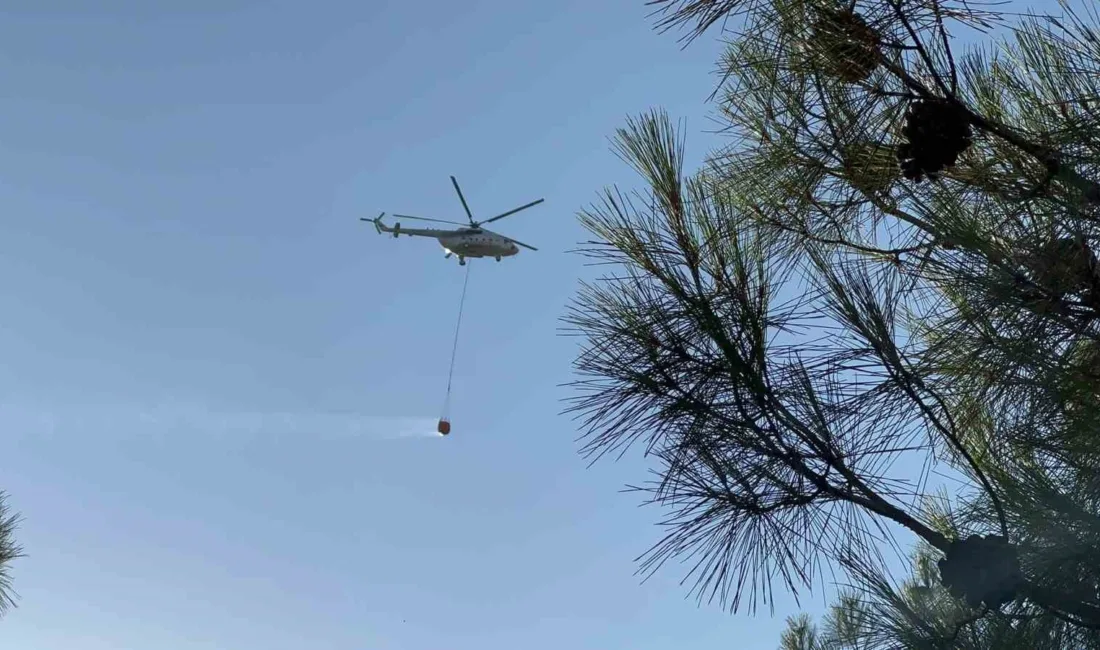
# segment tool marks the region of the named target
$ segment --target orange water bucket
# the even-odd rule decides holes
[[[440,419],[437,426],[437,431],[442,435],[448,435],[451,429],[450,422],[446,419]]]

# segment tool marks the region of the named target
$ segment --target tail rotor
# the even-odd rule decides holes
[[[364,218],[360,218],[361,221],[368,221],[372,223],[379,234],[383,233],[381,221],[382,217],[386,214],[383,211],[379,216],[373,219]]]

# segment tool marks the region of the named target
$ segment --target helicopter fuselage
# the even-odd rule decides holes
[[[519,252],[519,248],[508,239],[500,235],[484,229],[465,229],[440,233],[436,238],[447,253],[466,258],[475,258],[490,257],[497,258],[513,256]]]
[[[465,259],[491,257],[498,260],[515,255],[519,252],[519,247],[508,238],[483,228],[464,228],[452,230],[434,229],[403,228],[399,222],[390,227],[382,224],[379,219],[376,223],[380,233],[391,233],[396,238],[402,235],[411,236],[430,237],[436,239],[446,252],[445,257],[458,256],[460,264],[465,264]]]

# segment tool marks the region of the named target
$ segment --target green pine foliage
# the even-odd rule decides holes
[[[581,252],[616,269],[582,288],[565,320],[582,337],[572,409],[583,421],[587,453],[597,457],[641,442],[656,464],[654,482],[636,488],[667,511],[666,534],[641,561],[649,571],[672,559],[688,560],[698,596],[736,608],[771,601],[774,588],[797,594],[819,585],[828,568],[842,567],[854,584],[820,628],[807,619],[794,620],[783,639],[784,648],[1093,648],[1100,619],[1100,280],[1095,254],[1100,241],[1100,37],[1097,15],[1052,1],[1009,25],[994,5],[955,0],[656,0],[663,28],[688,25],[691,39],[720,24],[728,40],[715,104],[730,144],[713,152],[703,170],[684,172],[682,136],[661,110],[632,119],[617,133],[616,150],[644,179],[646,190],[628,194],[613,188],[579,217],[595,238]],[[921,544],[914,576],[897,589],[890,585],[881,552],[883,537],[899,532],[900,542]],[[951,46],[951,30],[986,30],[1003,23],[1012,37],[960,52]],[[937,492],[928,482],[933,472],[953,474],[952,492]],[[897,468],[903,464],[921,469],[910,477]]]

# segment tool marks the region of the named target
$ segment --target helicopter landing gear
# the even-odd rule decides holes
[[[501,256],[495,256],[495,260],[498,262],[502,261],[501,260]]]
[[[465,257],[460,256],[459,259],[459,265],[462,266],[466,265],[466,262]]]

